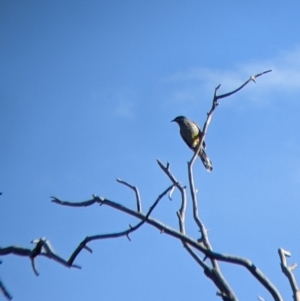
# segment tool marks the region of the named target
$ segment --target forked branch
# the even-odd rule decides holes
[[[172,183],[155,201],[146,214],[142,214],[142,205],[138,189],[125,181],[117,179],[118,182],[130,188],[135,192],[136,200],[136,210],[131,209],[118,203],[106,199],[95,196],[90,200],[77,203],[62,201],[56,198],[52,198],[52,202],[61,205],[75,207],[83,207],[90,206],[94,204],[102,205],[106,205],[130,215],[134,216],[141,221],[134,226],[130,225],[128,229],[118,232],[88,236],[78,245],[69,258],[66,260],[56,254],[48,241],[44,237],[33,241],[35,246],[32,250],[13,246],[5,248],[0,248],[0,255],[5,255],[12,254],[29,257],[31,261],[34,273],[38,275],[35,265],[35,258],[39,256],[43,256],[56,261],[68,267],[72,267],[81,268],[73,264],[78,255],[83,249],[92,252],[91,248],[86,245],[90,242],[96,240],[126,236],[130,241],[129,234],[137,230],[145,223],[151,225],[160,231],[179,240],[183,245],[187,251],[196,261],[203,270],[206,276],[211,279],[219,290],[217,294],[225,301],[236,301],[237,299],[229,285],[221,273],[218,263],[220,261],[239,265],[247,269],[269,292],[275,301],[283,301],[276,288],[262,272],[250,261],[246,259],[214,252],[210,244],[206,229],[198,214],[198,204],[197,195],[194,183],[193,172],[193,165],[199,153],[201,148],[214,112],[218,105],[218,100],[228,97],[242,89],[251,81],[255,82],[256,78],[271,71],[269,70],[250,77],[250,78],[238,88],[226,94],[216,95],[220,85],[215,89],[212,105],[204,124],[202,134],[199,138],[199,145],[197,150],[188,164],[188,172],[193,211],[193,218],[201,234],[201,240],[196,240],[186,235],[185,224],[185,214],[187,202],[186,191],[185,187],[179,183],[171,172],[169,163],[164,166],[158,159],[157,161],[160,167],[168,177]],[[179,225],[179,230],[172,229],[161,222],[150,217],[151,214],[161,199],[169,192],[169,199],[175,187],[178,189],[181,195],[181,206],[177,213]],[[290,255],[285,251],[281,249],[279,251],[282,269],[289,280],[294,293],[294,301],[300,301],[298,286],[294,277],[292,271],[295,266],[287,267],[285,256]],[[11,298],[0,279],[0,289],[5,296]],[[204,256],[204,260],[200,258],[199,254]],[[204,262],[207,257],[209,262]]]
[[[193,217],[195,222],[198,227],[201,234],[201,241],[208,250],[212,251],[212,247],[209,241],[208,235],[207,234],[207,230],[204,224],[200,219],[198,213],[198,203],[196,191],[194,183],[193,170],[193,165],[202,147],[203,142],[207,133],[208,127],[211,121],[214,112],[218,105],[219,105],[218,100],[224,98],[228,97],[239,91],[244,87],[251,81],[255,82],[255,79],[264,74],[271,72],[271,69],[252,76],[244,83],[239,87],[231,92],[220,95],[217,95],[217,92],[221,85],[218,85],[215,89],[211,108],[209,112],[207,113],[207,117],[204,124],[202,132],[203,133],[199,132],[199,144],[197,149],[188,163],[188,173],[190,189],[191,196],[193,209]],[[226,283],[225,279],[222,275],[218,264],[215,258],[210,257],[213,269],[220,279],[222,279],[222,282]]]
[[[137,187],[132,185],[127,182],[120,179],[116,179],[119,183],[124,185],[128,187],[134,191],[136,196],[137,210],[138,212],[142,212],[141,201],[139,192]]]
[[[189,182],[193,208],[193,214],[194,220],[199,229],[200,233],[201,233],[203,242],[208,249],[212,249],[207,235],[207,231],[203,223],[200,219],[198,215],[198,202],[194,183],[193,170],[193,165],[202,147],[203,142],[207,133],[208,127],[211,121],[214,112],[218,105],[219,105],[218,100],[224,98],[228,97],[239,91],[244,87],[251,81],[255,82],[255,79],[259,77],[264,74],[271,72],[271,70],[265,71],[250,77],[246,82],[236,89],[228,93],[217,95],[217,92],[221,85],[218,85],[215,89],[211,108],[207,115],[203,128],[202,133],[199,133],[199,144],[197,150],[193,155],[191,159],[188,163],[188,172]]]
[[[86,244],[94,240],[106,239],[110,238],[114,238],[126,236],[130,241],[129,234],[135,231],[143,225],[148,220],[150,215],[161,199],[169,192],[174,188],[174,183],[165,190],[165,191],[160,194],[153,204],[149,209],[146,215],[144,215],[140,212],[131,210],[126,208],[125,212],[127,211],[131,211],[138,215],[141,221],[134,226],[129,225],[129,229],[119,232],[114,233],[90,236],[85,238],[77,247],[73,252],[68,260],[66,260],[55,253],[49,241],[44,238],[36,239],[31,242],[35,244],[35,247],[32,249],[24,248],[15,246],[11,246],[3,248],[0,248],[0,256],[8,255],[12,254],[20,256],[24,256],[30,258],[31,262],[32,268],[36,276],[40,275],[37,271],[35,264],[35,258],[39,256],[44,256],[50,259],[54,260],[63,265],[67,267],[81,268],[80,266],[73,264],[74,261],[80,252],[84,249],[92,253],[92,251]],[[53,198],[51,201],[57,204],[70,206],[75,207],[84,207],[92,205],[96,203],[102,205],[105,201],[105,199],[94,196],[92,200],[87,201],[78,203],[63,202],[56,198]],[[0,279],[0,290],[5,297],[9,300],[13,299],[4,285]],[[122,205],[117,204],[116,208],[117,207],[122,208]]]
[[[119,232],[107,234],[103,234],[86,237],[77,247],[71,256],[68,260],[69,264],[73,264],[74,261],[78,255],[83,249],[87,248],[86,244],[92,241],[97,240],[113,238],[117,238],[120,237],[125,236],[130,240],[129,234],[135,231],[143,225],[148,219],[150,215],[161,199],[173,188],[174,184],[171,185],[171,186],[167,188],[164,192],[160,194],[145,216],[143,216],[142,220],[138,224],[133,227],[129,224],[129,229]],[[100,205],[104,204],[106,200],[100,200]],[[55,203],[59,203],[57,199],[56,199]],[[137,213],[142,215],[139,211]]]
[[[300,291],[298,287],[297,282],[293,273],[293,271],[297,266],[297,264],[295,262],[293,265],[289,266],[288,267],[286,257],[291,257],[291,253],[281,248],[278,251],[280,259],[282,272],[284,273],[284,274],[288,279],[293,293],[293,297],[294,301],[300,301]]]

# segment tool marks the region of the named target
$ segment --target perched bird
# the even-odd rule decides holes
[[[188,147],[194,151],[196,151],[198,147],[200,139],[202,134],[200,129],[197,124],[183,116],[179,116],[175,118],[172,122],[176,122],[179,126],[180,130],[180,134],[182,138],[188,146]],[[204,150],[205,148],[205,141],[203,141],[202,147],[199,153],[199,156],[205,168],[208,172],[212,171],[213,167],[212,168],[212,163],[209,158],[206,154]]]

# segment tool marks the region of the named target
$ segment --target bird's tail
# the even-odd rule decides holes
[[[199,155],[200,158],[205,168],[208,172],[211,172],[213,170],[212,163],[209,158],[205,152],[205,150],[203,149],[201,149]]]

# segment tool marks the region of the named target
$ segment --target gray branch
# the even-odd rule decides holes
[[[118,182],[128,187],[134,191],[136,196],[137,207],[137,211],[140,212],[142,212],[141,202],[139,192],[136,186],[134,186],[120,179],[116,179],[117,181]]]
[[[78,255],[82,250],[87,248],[86,245],[89,242],[96,240],[114,238],[125,236],[130,240],[129,234],[135,231],[143,225],[148,219],[150,215],[159,202],[174,186],[175,185],[172,185],[166,189],[162,194],[160,194],[154,203],[150,208],[146,215],[144,215],[140,212],[133,211],[142,216],[141,221],[135,226],[134,227],[130,226],[127,230],[119,232],[107,234],[97,235],[87,237],[80,243],[71,256],[68,261],[72,265],[74,261]],[[100,199],[100,203],[99,200],[96,196],[95,198],[100,205],[105,204],[105,199]],[[52,202],[54,202],[59,204],[58,199],[54,199],[56,200]]]
[[[119,232],[107,234],[97,235],[87,237],[82,241],[71,255],[69,259],[66,260],[56,254],[51,246],[49,241],[44,238],[36,239],[31,242],[35,244],[35,247],[32,249],[24,248],[15,246],[11,246],[3,248],[0,248],[0,256],[8,255],[11,254],[28,257],[30,258],[32,267],[35,274],[37,277],[39,274],[35,266],[35,258],[40,255],[56,261],[61,264],[67,267],[81,268],[80,266],[73,264],[74,261],[79,253],[84,249],[92,253],[92,250],[85,245],[90,241],[103,239],[114,238],[125,236],[129,239],[129,234],[135,231],[145,223],[154,209],[162,198],[172,189],[174,185],[170,185],[164,192],[160,194],[156,200],[150,208],[146,215],[137,212],[140,216],[141,221],[134,227],[130,226],[127,230]],[[103,201],[97,197],[95,197],[91,200],[86,202],[76,203],[72,203],[71,207],[84,207],[89,206],[95,203],[102,205]],[[55,203],[62,205],[64,203],[55,198],[52,201]]]
[[[198,215],[198,205],[196,189],[194,185],[193,170],[193,165],[200,151],[214,112],[219,103],[217,100],[228,97],[242,89],[251,81],[255,82],[256,78],[271,71],[269,70],[250,77],[243,85],[231,92],[220,95],[216,95],[220,85],[215,88],[211,109],[207,114],[201,137],[199,135],[199,145],[192,158],[188,163],[188,172],[193,211],[193,218],[201,233],[201,239],[195,240],[185,234],[185,214],[187,202],[185,188],[178,182],[170,171],[168,162],[165,167],[158,159],[157,161],[160,167],[170,179],[172,183],[156,200],[148,211],[146,215],[142,213],[141,202],[139,192],[137,188],[126,182],[119,179],[117,181],[133,190],[136,196],[136,210],[131,209],[118,203],[102,198],[95,196],[90,200],[76,203],[61,201],[53,196],[52,202],[61,205],[73,207],[84,207],[94,205],[92,204],[106,205],[142,220],[133,227],[130,224],[129,229],[122,231],[113,233],[90,236],[86,237],[75,249],[68,260],[66,260],[56,254],[51,246],[49,241],[44,238],[34,240],[35,248],[29,249],[12,246],[4,248],[0,248],[0,255],[4,255],[13,254],[21,256],[26,256],[30,258],[33,271],[38,276],[37,270],[35,266],[35,258],[38,256],[43,256],[56,261],[67,267],[72,267],[81,268],[73,264],[79,253],[84,249],[92,253],[92,250],[86,245],[91,241],[125,236],[130,240],[129,234],[135,231],[145,223],[154,226],[161,232],[171,236],[180,240],[187,251],[199,265],[203,270],[205,275],[213,281],[219,290],[217,295],[222,297],[223,301],[236,301],[237,299],[232,290],[221,273],[218,263],[220,261],[239,265],[247,269],[269,292],[275,301],[283,301],[275,286],[269,280],[250,260],[229,255],[221,254],[214,252],[208,239],[207,230]],[[175,187],[178,189],[181,195],[181,206],[177,213],[179,224],[179,232],[150,217],[150,215],[162,197],[169,193],[168,197],[170,198]],[[281,260],[282,270],[289,280],[294,293],[294,301],[300,301],[299,290],[295,279],[292,273],[295,266],[287,267],[285,257],[290,254],[280,248],[279,253]],[[7,299],[11,298],[0,279],[0,289]],[[210,260],[212,267],[205,263],[206,257]],[[204,259],[200,258],[196,251],[203,253]]]
[[[293,271],[297,266],[297,264],[296,263],[290,266],[287,265],[287,262],[286,257],[290,257],[291,255],[291,253],[281,248],[278,251],[280,259],[282,272],[283,272],[286,277],[288,278],[291,288],[293,292],[293,297],[294,301],[300,301],[300,291],[298,287],[297,282],[293,273]]]
[[[216,87],[215,90],[211,108],[207,115],[206,120],[204,124],[202,133],[199,132],[199,144],[197,149],[188,163],[188,173],[190,189],[191,196],[192,200],[193,212],[193,217],[195,222],[198,227],[201,234],[201,241],[208,250],[213,251],[207,234],[207,230],[204,224],[200,219],[198,213],[198,204],[196,191],[194,183],[193,170],[193,165],[202,147],[203,142],[205,138],[206,134],[214,112],[218,105],[218,99],[228,97],[232,95],[240,90],[244,87],[251,81],[255,81],[256,78],[262,75],[271,71],[271,70],[266,71],[250,77],[247,81],[238,88],[231,92],[217,96],[217,92],[220,86]],[[217,262],[215,258],[211,258],[211,262],[214,270],[218,277],[225,285],[226,281],[225,278],[222,276],[221,271]],[[229,295],[235,297],[231,288],[230,291],[225,293],[226,297],[229,293]],[[227,283],[224,287],[229,288]]]
[[[12,300],[12,295],[10,294],[5,286],[1,280],[0,278],[0,290],[4,296],[7,300]]]
[[[179,191],[181,195],[181,206],[178,212],[177,211],[177,215],[179,219],[179,228],[181,233],[185,234],[185,214],[187,202],[186,197],[186,192],[185,188],[187,188],[183,186],[179,183],[171,172],[169,163],[165,164],[167,165],[165,167],[157,158],[157,162],[159,166],[164,172],[168,177],[173,184]]]
[[[202,253],[207,257],[216,260],[234,264],[241,266],[245,268],[267,289],[272,296],[275,301],[283,301],[282,297],[276,288],[271,282],[251,261],[247,259],[229,255],[217,253],[212,251],[208,249],[202,244],[188,236],[185,235],[174,229],[173,229],[157,220],[150,217],[146,220],[144,215],[128,208],[120,204],[104,198],[94,197],[94,199],[83,202],[76,203],[72,202],[62,201],[56,198],[52,200],[56,204],[73,207],[85,207],[92,204],[96,203],[108,206],[142,220],[145,219],[145,223],[146,223],[156,228],[161,232],[185,242],[194,248]],[[0,250],[0,256],[1,254],[1,248]]]

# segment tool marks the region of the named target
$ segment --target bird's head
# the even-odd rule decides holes
[[[186,120],[188,119],[184,116],[179,116],[177,117],[170,122],[175,122],[180,125],[181,124]]]

